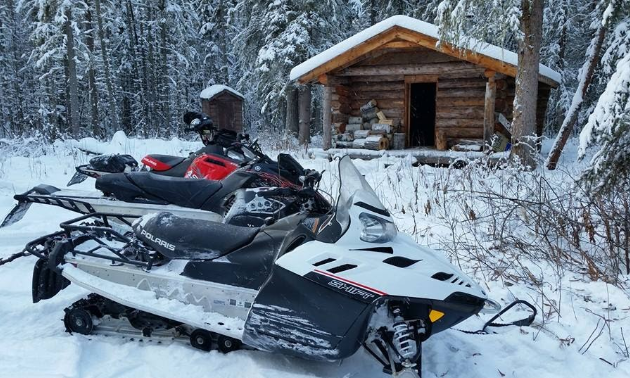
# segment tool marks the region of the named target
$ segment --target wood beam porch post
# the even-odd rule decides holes
[[[330,149],[332,146],[332,131],[331,127],[332,123],[332,111],[331,104],[332,94],[333,88],[329,86],[324,86],[323,91],[323,107],[322,111],[323,117],[323,149],[326,150]]]
[[[495,71],[487,70],[484,75],[488,78],[486,85],[484,115],[484,127],[483,131],[484,145],[484,151],[486,151],[491,141],[492,135],[494,134],[495,118],[495,106],[496,92]]]

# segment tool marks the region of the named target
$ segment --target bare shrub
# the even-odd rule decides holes
[[[534,264],[551,264],[559,279],[567,271],[578,272],[593,280],[601,280],[619,285],[618,274],[628,273],[630,268],[629,246],[630,218],[630,200],[627,192],[621,188],[601,194],[589,193],[577,173],[557,171],[550,175],[543,171],[526,171],[517,166],[505,164],[491,168],[486,161],[476,161],[459,170],[453,168],[436,170],[427,199],[415,206],[425,212],[430,212],[449,230],[440,237],[440,247],[449,253],[452,259],[459,263],[463,258],[494,279],[501,278],[510,282],[520,281],[540,285],[544,281],[531,270]]]

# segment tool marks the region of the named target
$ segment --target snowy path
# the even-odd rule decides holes
[[[71,286],[52,299],[35,304],[31,303],[31,275],[34,257],[26,257],[0,268],[0,377],[132,378],[214,377],[282,378],[287,377],[386,377],[375,362],[362,350],[341,364],[312,362],[254,351],[239,351],[226,355],[215,352],[205,353],[183,344],[157,345],[128,341],[116,337],[72,335],[65,333],[61,320],[64,308],[87,293],[76,286]],[[618,334],[621,327],[626,333],[626,339],[630,341],[630,301],[624,292],[602,282],[588,283],[568,277],[563,288],[561,320],[545,325],[545,332],[533,327],[501,329],[496,335],[469,335],[451,329],[433,337],[425,343],[424,378],[451,377],[537,377],[630,377],[630,362],[624,361],[619,348],[609,341],[607,329],[583,356],[579,350],[595,327],[599,318],[587,312],[587,308],[596,314],[606,314],[612,321],[611,332]],[[12,195],[41,182],[63,187],[70,177],[75,159],[60,153],[54,156],[34,158],[9,158],[0,167],[0,215],[4,215],[13,205]],[[55,208],[35,205],[21,222],[0,230],[0,258],[16,253],[31,239],[56,230],[60,222],[71,217],[72,213]],[[490,296],[505,303],[516,295],[528,299],[535,293],[526,286],[504,287],[500,282],[488,282]],[[360,162],[359,167],[373,183],[382,182],[388,173],[378,166],[378,162]],[[473,318],[457,327],[475,331],[482,323],[482,318]],[[310,168],[321,168],[327,166],[327,161],[311,161],[306,163]],[[407,229],[409,220],[398,214],[402,229]],[[93,182],[89,180],[79,186],[88,190]],[[599,358],[619,365],[614,367]]]

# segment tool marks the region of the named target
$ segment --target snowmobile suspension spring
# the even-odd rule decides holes
[[[407,359],[411,358],[415,355],[417,351],[416,342],[414,336],[413,328],[405,322],[399,322],[392,325],[392,327],[394,332],[393,336],[392,341],[395,347],[402,357]]]

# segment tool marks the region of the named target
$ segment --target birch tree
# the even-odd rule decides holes
[[[625,191],[630,178],[630,5],[626,2],[612,0],[608,5],[603,14],[602,24],[614,25],[606,50],[602,55],[603,73],[608,75],[605,89],[598,99],[594,109],[580,135],[580,143],[579,156],[583,158],[588,147],[597,144],[601,146],[592,159],[590,166],[584,177],[593,185],[595,191],[608,189],[622,183],[622,187]]]
[[[586,52],[585,60],[582,68],[579,74],[579,83],[574,95],[569,109],[565,117],[545,164],[547,169],[552,170],[556,168],[557,163],[564,148],[578,119],[578,116],[583,104],[598,63],[608,24],[610,17],[600,21],[601,15],[594,24],[594,35]],[[613,13],[619,5],[616,1],[612,1],[610,4]],[[607,9],[604,2],[597,5],[599,9]]]

